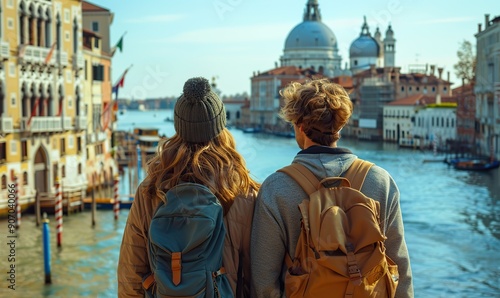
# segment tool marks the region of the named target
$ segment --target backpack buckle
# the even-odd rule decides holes
[[[360,271],[357,265],[352,265],[348,267],[348,269],[350,280],[353,284],[357,286],[361,284],[362,282],[362,276]]]

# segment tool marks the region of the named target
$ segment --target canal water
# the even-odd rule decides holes
[[[500,297],[500,173],[498,169],[484,173],[467,172],[454,170],[444,163],[435,161],[445,157],[428,152],[401,149],[394,145],[341,139],[339,145],[347,147],[360,157],[372,161],[388,170],[398,184],[401,194],[401,206],[405,224],[406,238],[411,258],[416,297]],[[2,244],[0,251],[0,297],[13,297],[117,297],[116,268],[122,235],[128,211],[122,209],[118,221],[114,220],[112,211],[97,211],[96,227],[91,226],[91,213],[87,211],[64,217],[63,249],[56,248],[55,219],[50,216],[51,245],[52,285],[44,285],[41,227],[36,227],[34,215],[24,214],[16,243],[15,277],[16,291],[8,289],[8,272],[12,263],[8,261],[8,245]],[[258,134],[247,134],[232,128],[239,149],[256,179],[261,181],[275,170],[289,163],[298,151],[295,140]],[[171,111],[150,111],[142,112],[128,111],[119,116],[118,129],[131,130],[135,127],[158,127],[161,134],[171,135],[174,131],[173,124],[162,120],[171,116]],[[0,219],[0,242],[7,243],[7,222]],[[128,194],[126,173],[119,188],[122,194]]]

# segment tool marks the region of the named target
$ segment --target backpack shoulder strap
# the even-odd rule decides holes
[[[351,185],[351,187],[357,190],[361,190],[361,188],[363,184],[367,174],[370,169],[374,164],[370,162],[358,158],[354,160],[354,161],[346,172],[345,171],[344,177],[348,179]]]
[[[310,170],[306,167],[301,164],[297,163],[293,163],[289,165],[282,168],[277,171],[284,172],[296,181],[309,196],[311,194],[317,190],[320,182]]]

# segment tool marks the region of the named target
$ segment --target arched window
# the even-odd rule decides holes
[[[25,170],[25,172],[23,172],[23,185],[28,185],[28,174]]]
[[[45,47],[49,47],[48,48],[52,46],[51,24],[52,20],[51,19],[51,14],[50,9],[47,9],[45,15]]]
[[[26,10],[25,6],[24,1],[22,1],[19,6],[19,42],[20,44],[24,44],[26,43],[25,38],[25,29],[26,23],[25,25],[26,14]]]
[[[82,172],[82,166],[80,162],[78,165],[78,174],[79,176]]]
[[[77,54],[78,50],[78,44],[79,36],[78,23],[76,17],[73,22],[73,50],[74,54]]]

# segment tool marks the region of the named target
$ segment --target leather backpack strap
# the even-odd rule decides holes
[[[361,189],[367,174],[370,169],[374,164],[370,162],[358,158],[354,160],[354,161],[346,172],[345,171],[344,177],[348,179],[350,183],[352,188],[360,191]]]
[[[320,182],[312,172],[306,167],[302,165],[297,163],[292,164],[284,167],[278,170],[279,172],[283,172],[285,173],[295,180],[308,195],[312,194],[314,192],[318,189]]]

